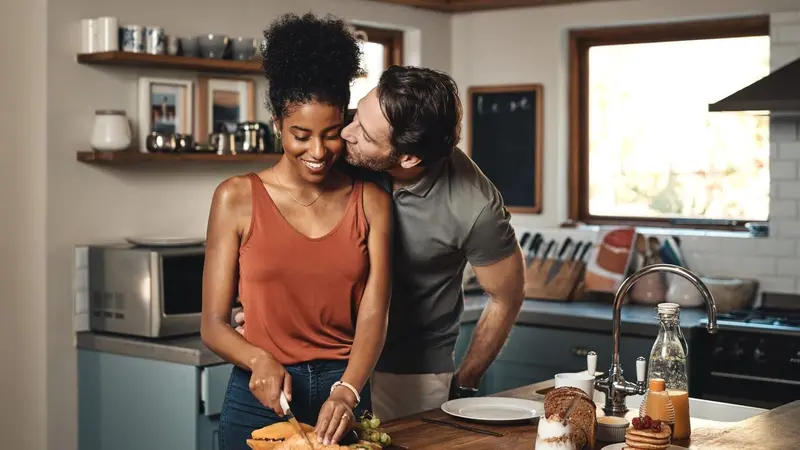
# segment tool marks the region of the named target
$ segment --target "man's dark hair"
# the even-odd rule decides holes
[[[442,72],[425,68],[393,66],[383,73],[378,84],[377,91],[381,108],[391,127],[390,143],[397,154],[407,154],[417,156],[426,165],[450,156],[459,142],[461,125],[462,110],[457,85],[450,76]]]
[[[361,51],[356,36],[343,20],[330,15],[320,18],[310,13],[300,16],[291,13],[281,16],[264,31],[265,42],[262,67],[269,82],[269,107],[277,119],[285,117],[293,105],[318,102],[338,107],[346,111],[350,98],[350,84],[361,72],[360,65]]]

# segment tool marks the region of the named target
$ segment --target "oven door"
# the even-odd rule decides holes
[[[719,371],[711,371],[706,377],[702,394],[702,399],[770,409],[800,399],[800,382],[786,379],[751,376]]]
[[[158,280],[153,280],[152,286],[154,297],[158,299],[156,303],[159,308],[153,308],[153,333],[158,337],[195,334],[200,332],[200,321],[202,305],[202,283],[205,253],[205,247],[186,247],[180,248],[159,249],[152,254],[152,266],[158,269],[153,271]]]
[[[716,335],[701,333],[697,340],[694,355],[700,371],[692,374],[701,380],[699,384],[700,398],[769,409],[800,399],[800,342],[796,336],[774,333],[732,330],[720,330]]]

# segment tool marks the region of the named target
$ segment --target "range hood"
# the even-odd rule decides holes
[[[709,111],[767,111],[773,116],[800,116],[800,59],[796,59],[774,71],[765,77],[717,102],[709,105]]]

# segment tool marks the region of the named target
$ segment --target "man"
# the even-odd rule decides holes
[[[346,160],[351,165],[387,174],[379,182],[393,194],[396,221],[395,230],[393,289],[386,343],[370,383],[374,411],[383,421],[439,407],[448,399],[475,395],[482,376],[494,360],[508,336],[518,314],[523,300],[524,270],[523,258],[500,193],[471,160],[456,147],[460,137],[461,105],[456,84],[447,74],[428,69],[409,67],[392,67],[383,74],[377,87],[361,100],[353,120],[341,133],[347,144]],[[463,310],[462,276],[468,261],[490,300],[476,326],[468,351],[456,371],[454,360],[454,350]],[[238,313],[236,321],[243,324],[243,316]],[[365,173],[354,172],[355,176],[368,177]]]

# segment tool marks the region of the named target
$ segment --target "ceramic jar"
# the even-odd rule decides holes
[[[95,114],[95,120],[90,145],[94,150],[103,151],[115,151],[128,149],[130,147],[132,138],[129,123],[124,111],[112,110],[98,110]]]

